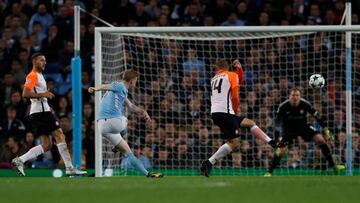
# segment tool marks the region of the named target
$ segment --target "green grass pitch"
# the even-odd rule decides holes
[[[309,203],[360,203],[360,176],[347,177],[341,176],[318,176],[308,177],[295,176],[285,177],[287,176],[266,178],[262,177],[226,176],[227,177],[216,176],[208,178],[196,176],[192,177],[188,176],[172,177],[174,176],[161,179],[150,179],[142,177],[80,178],[35,178],[31,177],[15,178],[0,178],[0,203],[24,203],[28,202],[35,203],[73,203],[83,202],[90,203],[94,202],[105,203],[143,203],[181,203],[186,202],[197,203],[201,202],[208,203],[229,203],[233,202],[240,203],[270,203],[274,202],[279,203],[296,203],[300,202]]]

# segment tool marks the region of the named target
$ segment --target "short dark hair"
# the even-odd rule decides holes
[[[7,107],[7,111],[16,111],[16,110],[15,106],[11,105]]]
[[[67,115],[63,115],[59,117],[59,120],[66,119],[70,121],[70,119]]]
[[[43,56],[45,55],[41,52],[37,52],[37,53],[32,54],[31,59],[32,60],[36,59],[38,56]]]

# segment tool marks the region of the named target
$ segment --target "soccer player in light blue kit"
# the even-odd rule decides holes
[[[131,69],[129,69],[123,72],[123,80],[109,84],[105,84],[95,87],[89,87],[89,93],[93,93],[96,91],[106,91],[103,97],[101,102],[99,115],[97,119],[99,127],[101,134],[105,137],[114,145],[116,150],[120,151],[126,155],[128,160],[134,167],[137,170],[143,174],[147,177],[156,178],[160,178],[164,175],[160,173],[151,173],[146,170],[143,165],[134,155],[129,146],[127,142],[122,138],[121,133],[124,132],[127,126],[127,118],[123,115],[122,110],[123,103],[132,111],[142,115],[147,123],[152,120],[151,119],[147,112],[139,107],[130,102],[128,98],[127,99],[128,89],[133,89],[136,85],[138,77],[138,72]]]

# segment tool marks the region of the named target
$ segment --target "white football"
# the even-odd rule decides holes
[[[310,76],[309,83],[310,87],[318,89],[321,88],[325,85],[325,80],[323,76],[319,74],[314,74]]]

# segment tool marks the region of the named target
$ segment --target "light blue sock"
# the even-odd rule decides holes
[[[127,154],[128,162],[129,160],[131,164],[132,164],[134,168],[146,176],[148,175],[148,171],[144,168],[143,164],[136,158],[132,152],[130,152]]]

